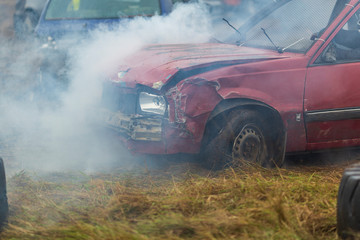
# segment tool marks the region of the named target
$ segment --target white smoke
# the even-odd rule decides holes
[[[107,74],[115,70],[117,66],[121,65],[126,57],[134,53],[147,44],[197,43],[206,42],[211,36],[212,31],[210,17],[205,6],[198,4],[178,4],[172,13],[167,16],[155,16],[151,18],[138,18],[124,22],[121,26],[111,31],[101,28],[92,32],[89,39],[79,42],[68,49],[70,70],[69,74],[71,82],[68,91],[62,94],[60,105],[54,108],[45,107],[40,109],[31,103],[31,93],[28,101],[17,101],[4,97],[0,98],[0,110],[2,114],[0,121],[0,140],[3,145],[0,149],[0,153],[13,159],[19,163],[18,168],[55,171],[68,170],[95,170],[101,168],[106,169],[110,163],[119,162],[126,162],[126,159],[131,159],[121,147],[119,143],[106,136],[89,124],[89,112],[96,111],[101,83]],[[28,59],[37,59],[35,55]],[[8,139],[15,139],[11,144]],[[29,67],[33,64],[30,60]],[[6,153],[11,150],[11,154]]]

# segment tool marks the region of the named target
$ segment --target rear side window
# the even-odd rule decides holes
[[[47,11],[45,15],[45,19],[49,20],[64,19],[96,19],[119,18],[126,18],[138,16],[152,16],[156,14],[161,14],[160,1],[158,0],[89,0],[52,0],[49,4]]]

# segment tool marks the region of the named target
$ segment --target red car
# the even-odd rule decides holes
[[[217,43],[166,45],[149,45],[127,59],[126,64],[113,74],[110,80],[105,82],[103,88],[101,116],[106,125],[117,132],[128,148],[135,152],[153,154],[200,153],[204,164],[209,167],[219,168],[235,160],[256,162],[264,166],[281,166],[286,152],[298,152],[356,146],[360,146],[360,35],[359,30],[360,0],[280,0],[253,17],[233,34],[232,38],[223,43]]]

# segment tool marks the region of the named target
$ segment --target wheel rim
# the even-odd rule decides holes
[[[233,160],[241,160],[249,162],[258,162],[263,151],[264,139],[262,134],[260,130],[256,126],[250,125],[246,125],[240,132],[235,139],[233,145],[232,154]]]

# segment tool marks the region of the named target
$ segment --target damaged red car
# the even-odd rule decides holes
[[[192,153],[200,155],[205,166],[212,168],[219,168],[238,161],[247,161],[254,162],[266,167],[279,166],[283,164],[285,153],[311,151],[360,145],[360,0],[280,0],[251,18],[229,39],[222,43],[163,45],[150,45],[128,58],[125,66],[121,66],[111,79],[105,82],[103,86],[101,116],[106,125],[117,132],[129,149],[137,153],[158,154]],[[225,30],[233,31],[228,26],[224,25]]]

